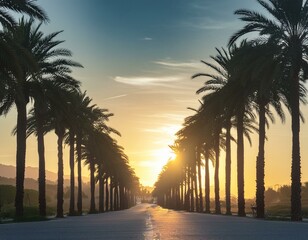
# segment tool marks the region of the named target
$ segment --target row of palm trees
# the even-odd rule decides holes
[[[15,106],[17,110],[17,124],[14,131],[17,140],[16,163],[16,195],[15,199],[16,217],[23,217],[24,182],[26,147],[26,138],[33,133],[37,137],[39,165],[39,211],[41,216],[46,216],[45,150],[44,137],[47,132],[54,131],[57,137],[58,163],[57,208],[57,217],[63,217],[63,144],[68,144],[70,148],[69,160],[70,164],[70,201],[69,214],[76,214],[74,193],[75,185],[74,167],[76,159],[78,171],[78,182],[77,213],[82,214],[82,159],[90,168],[91,202],[90,212],[96,212],[95,199],[95,184],[99,182],[99,212],[129,208],[134,202],[134,196],[139,185],[139,181],[134,172],[128,163],[128,159],[123,150],[110,135],[112,133],[120,135],[116,130],[109,127],[105,124],[113,114],[106,109],[102,109],[91,103],[92,99],[80,90],[80,83],[70,75],[73,67],[83,67],[79,63],[71,60],[72,52],[60,46],[64,42],[56,39],[61,31],[45,35],[41,30],[41,24],[35,25],[34,18],[44,22],[48,20],[46,13],[33,1],[27,0],[9,0],[0,2],[0,19],[3,29],[0,33],[0,74],[1,78],[0,105],[0,114],[7,114]],[[26,20],[23,16],[17,23],[7,10],[23,13],[31,17]],[[31,101],[32,107],[28,114],[27,107]]]
[[[220,152],[222,148],[226,153],[226,188],[226,214],[231,214],[230,195],[231,171],[231,141],[235,141],[237,145],[237,152],[238,216],[245,216],[244,177],[244,135],[250,142],[249,134],[253,131],[257,131],[259,138],[258,142],[259,146],[256,162],[256,205],[258,218],[264,218],[264,179],[266,126],[274,119],[272,111],[273,108],[283,122],[285,116],[282,108],[283,104],[289,110],[292,120],[292,160],[291,183],[291,220],[296,221],[302,220],[301,203],[301,168],[299,135],[301,114],[300,109],[300,102],[306,103],[306,90],[303,84],[307,78],[308,22],[308,2],[301,0],[257,0],[267,14],[259,13],[253,10],[241,9],[235,12],[246,25],[231,37],[227,49],[216,49],[218,55],[212,56],[210,62],[201,61],[208,67],[208,72],[195,74],[193,78],[204,76],[208,78],[204,86],[196,92],[204,94],[200,107],[193,116],[186,118],[183,128],[177,133],[177,139],[173,147],[179,155],[175,161],[167,164],[158,179],[154,193],[159,199],[159,203],[166,207],[181,208],[192,211],[194,210],[203,211],[202,194],[202,185],[200,167],[203,158],[205,169],[205,212],[209,212],[209,158],[213,161],[215,169],[214,179],[215,191],[215,213],[221,213],[219,190],[219,174]],[[243,36],[254,32],[258,33],[243,41]],[[232,128],[236,129],[236,138],[231,136]]]

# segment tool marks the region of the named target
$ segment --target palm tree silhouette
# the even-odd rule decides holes
[[[91,105],[92,100],[85,92],[81,94],[76,94],[72,100],[74,108],[76,109],[75,112],[74,122],[72,122],[76,128],[76,147],[77,163],[78,181],[77,206],[77,210],[78,214],[82,215],[82,167],[81,163],[82,159],[82,138],[86,131],[92,127],[91,122],[95,118],[96,118],[93,114],[93,109],[97,106],[94,104]]]
[[[264,218],[264,193],[265,189],[264,178],[264,168],[265,164],[264,155],[265,143],[266,135],[265,130],[268,123],[266,116],[273,122],[274,118],[272,114],[269,110],[269,104],[276,110],[282,121],[284,121],[284,114],[282,110],[281,103],[283,96],[284,87],[281,83],[281,78],[283,74],[280,53],[280,48],[268,44],[262,41],[254,41],[252,42],[248,42],[243,46],[241,50],[234,58],[237,58],[234,61],[237,66],[244,69],[240,69],[243,81],[247,81],[251,87],[247,89],[254,98],[252,99],[256,105],[256,109],[259,115],[259,148],[256,165],[257,173],[257,187],[256,194],[257,216],[259,218]]]
[[[57,136],[57,140],[58,162],[58,174],[57,197],[57,212],[56,217],[60,218],[64,217],[63,210],[63,186],[64,182],[63,169],[63,143],[65,136],[66,129],[70,128],[69,127],[69,122],[70,118],[68,116],[69,113],[70,93],[75,91],[65,91],[62,89],[58,91],[58,98],[50,102],[47,112],[47,116],[48,116],[46,125],[48,125],[50,129],[54,129],[54,131]]]
[[[216,72],[215,74],[203,73],[194,74],[192,78],[203,76],[210,78],[205,84],[204,87],[200,88],[196,93],[211,92],[208,96],[215,95],[214,99],[212,102],[212,108],[217,112],[213,115],[220,118],[215,119],[214,129],[216,129],[216,136],[219,136],[220,128],[224,127],[226,130],[226,184],[226,206],[227,214],[231,214],[230,196],[231,176],[231,149],[230,142],[231,138],[230,131],[232,124],[231,119],[234,115],[237,129],[237,156],[238,178],[238,216],[245,216],[244,180],[244,134],[248,137],[248,130],[245,126],[246,123],[248,128],[251,125],[247,119],[253,119],[254,117],[252,113],[250,103],[251,102],[250,97],[247,91],[247,86],[243,86],[241,73],[235,65],[234,55],[238,54],[241,48],[245,45],[245,40],[238,48],[235,44],[227,50],[223,49],[221,50],[217,49],[217,56],[210,56],[214,60],[214,64],[203,61],[202,62]],[[217,160],[219,156],[219,147],[218,140],[216,140],[216,148],[214,144],[216,155]],[[216,125],[219,123],[220,127]]]
[[[114,115],[111,113],[106,113],[106,109],[94,108],[92,112],[93,117],[89,123],[93,126],[91,128],[87,129],[86,133],[83,137],[83,158],[85,159],[85,163],[89,165],[90,173],[90,185],[91,189],[90,208],[89,213],[96,213],[95,202],[95,177],[96,165],[98,165],[100,158],[105,158],[101,154],[100,148],[103,146],[104,142],[102,142],[102,135],[110,133],[111,131],[118,132],[113,129],[108,127],[107,127],[104,121],[108,121],[109,117]]]
[[[217,56],[211,56],[211,58],[217,65],[208,62],[200,61],[217,73],[218,74],[198,73],[192,76],[193,79],[197,77],[203,76],[211,78],[205,83],[205,85],[196,92],[199,94],[203,92],[210,92],[209,96],[206,95],[203,99],[203,101],[208,99],[211,101],[204,105],[212,105],[212,113],[204,113],[204,115],[213,115],[213,110],[215,110],[215,115],[217,116],[214,127],[216,128],[216,135],[220,135],[220,128],[226,128],[226,137],[225,141],[226,153],[226,185],[225,189],[226,193],[226,214],[231,214],[230,194],[231,180],[231,146],[230,144],[231,136],[230,132],[231,128],[231,116],[233,115],[232,111],[228,105],[228,101],[223,101],[224,96],[222,95],[223,91],[220,90],[227,84],[230,77],[230,73],[228,71],[228,64],[230,61],[231,56],[223,48],[222,50],[216,49],[218,54]],[[219,159],[219,142],[217,136],[216,137],[216,142],[215,146],[216,158]],[[218,174],[218,169],[215,168],[215,177],[217,182]],[[218,196],[215,203],[218,204]],[[216,126],[219,121],[220,126]],[[219,189],[216,189],[216,192],[219,192]],[[219,212],[219,206],[216,211]],[[207,163],[207,169],[208,167],[208,161]]]
[[[19,25],[12,29],[6,30],[4,33],[7,39],[12,42],[15,46],[19,46],[16,51],[21,57],[22,74],[11,75],[7,89],[9,90],[1,97],[3,99],[1,108],[7,111],[13,103],[16,105],[18,114],[17,121],[17,142],[16,167],[17,171],[16,180],[17,184],[16,203],[16,216],[22,216],[23,208],[21,199],[23,199],[23,184],[25,164],[26,138],[27,105],[30,99],[34,97],[37,83],[40,78],[48,76],[66,77],[67,67],[75,65],[73,62],[65,61],[65,60],[58,62],[52,58],[63,55],[66,56],[70,53],[65,50],[56,50],[52,48],[56,46],[62,41],[54,41],[53,39],[58,33],[51,34],[47,36],[44,36],[40,29],[41,24],[35,27],[31,19],[26,21],[22,18],[19,23]],[[29,58],[33,61],[28,62]],[[26,58],[22,58],[22,56],[27,56]]]
[[[70,67],[82,67],[81,65],[75,62],[67,60],[61,57],[66,57],[71,56],[71,51],[64,49],[55,49],[62,41],[53,40],[60,32],[53,33],[45,37],[37,30],[39,36],[36,41],[43,43],[39,47],[40,51],[39,55],[41,59],[45,59],[48,57],[52,58],[52,61],[39,62],[42,74],[37,81],[33,82],[31,89],[31,94],[34,100],[34,115],[36,120],[37,128],[39,163],[39,192],[40,214],[44,217],[46,213],[45,186],[45,163],[43,134],[43,124],[46,117],[47,103],[57,98],[59,88],[60,89],[64,89],[68,91],[74,90],[78,92],[79,86],[79,82],[67,75],[71,72]]]
[[[262,37],[266,37],[270,43],[280,46],[285,57],[284,65],[287,71],[287,80],[290,87],[289,95],[292,123],[292,159],[291,182],[291,219],[294,221],[299,221],[302,219],[301,212],[301,170],[299,133],[300,127],[300,112],[299,108],[301,71],[306,67],[307,63],[305,59],[307,59],[307,36],[306,19],[308,15],[307,1],[300,0],[288,1],[281,0],[269,1],[258,0],[258,3],[270,14],[271,19],[257,12],[244,9],[237,10],[235,14],[239,15],[240,19],[247,23],[244,27],[233,35],[230,40],[231,45],[240,37],[248,33],[254,32],[258,32]]]
[[[45,152],[44,135],[51,130],[47,124],[47,118],[48,104],[58,98],[59,93],[58,93],[60,89],[64,89],[69,92],[69,91],[78,90],[79,85],[78,81],[76,81],[70,78],[66,79],[62,77],[55,77],[53,78],[43,78],[33,84],[32,93],[34,100],[34,106],[30,111],[30,115],[27,121],[27,135],[34,134],[37,136],[37,141],[39,161],[39,208],[41,216],[46,216],[46,191],[45,168]]]

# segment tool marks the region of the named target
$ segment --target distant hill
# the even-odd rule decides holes
[[[25,189],[30,189],[37,190],[38,188],[38,182],[36,180],[28,178],[26,178],[24,184]],[[16,182],[15,178],[8,178],[0,176],[0,185],[10,185],[15,186]]]
[[[0,164],[0,176],[8,178],[15,178],[16,173],[15,166],[9,165]],[[38,178],[38,168],[36,167],[27,166],[25,170],[25,178],[39,179]],[[57,173],[56,173],[46,170],[46,179],[50,181],[55,182],[57,181]],[[89,182],[89,178],[85,177],[83,177],[83,182]],[[70,178],[67,174],[66,176],[65,174],[64,179],[68,179]]]

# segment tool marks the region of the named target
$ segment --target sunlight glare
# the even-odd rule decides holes
[[[176,158],[176,154],[168,147],[166,148],[164,148],[156,150],[155,151],[153,155],[155,156],[156,162],[155,160],[157,168],[162,169],[165,164],[169,161],[171,161],[175,159]]]

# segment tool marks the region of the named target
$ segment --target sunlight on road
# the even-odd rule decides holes
[[[198,213],[192,213],[181,211],[176,211],[165,209],[155,205],[150,205],[147,209],[151,216],[151,222],[153,229],[153,238],[146,238],[146,240],[151,239],[175,240],[224,239],[234,239],[238,240],[255,239],[257,240],[262,239],[274,240],[275,239],[307,239],[308,229],[306,223],[299,223],[276,221],[267,221],[250,218],[242,218],[234,216],[229,216]]]
[[[194,231],[194,226],[189,224],[185,224],[187,220],[185,220],[185,213],[180,211],[180,212],[175,211],[161,208],[160,206],[153,205],[147,209],[151,215],[152,219],[153,233],[153,239],[189,239],[187,234],[191,231],[197,233],[197,231]],[[190,230],[186,230],[187,227]]]

